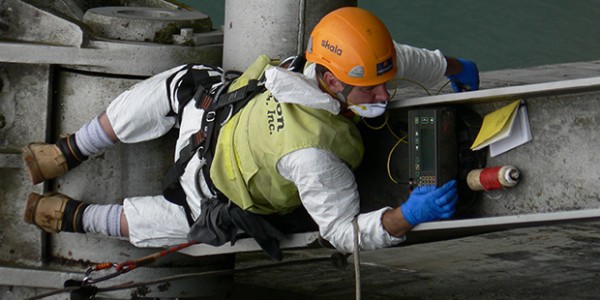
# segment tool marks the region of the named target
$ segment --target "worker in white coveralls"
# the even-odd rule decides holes
[[[79,201],[59,193],[29,194],[23,219],[48,232],[102,233],[109,236],[126,237],[137,247],[160,247],[193,241],[216,245],[235,240],[236,233],[243,231],[254,237],[272,257],[281,259],[277,241],[282,235],[267,217],[290,215],[303,208],[316,224],[321,236],[341,252],[353,252],[353,219],[357,218],[360,250],[365,250],[393,246],[403,241],[406,233],[419,223],[450,218],[454,213],[457,196],[456,181],[452,180],[441,187],[428,186],[416,188],[399,208],[384,207],[374,212],[359,213],[359,196],[353,172],[362,160],[363,144],[352,117],[372,118],[383,114],[390,97],[385,84],[396,77],[407,78],[431,87],[448,77],[456,91],[478,89],[479,77],[476,65],[472,61],[446,57],[439,51],[420,49],[394,42],[384,24],[373,14],[361,8],[345,7],[329,13],[314,27],[305,53],[306,61],[297,71],[279,66],[272,66],[268,58],[262,56],[224,91],[227,82],[221,81],[221,70],[203,65],[181,66],[165,71],[135,85],[112,101],[105,111],[72,134],[62,138],[54,144],[32,143],[23,148],[23,156],[34,184],[62,175],[88,158],[119,142],[135,143],[158,138],[176,126],[180,128],[176,151],[175,184],[167,184],[165,195],[124,198],[123,204],[98,205]],[[234,103],[219,111],[214,104],[222,101]],[[215,115],[226,121],[222,126],[213,121]],[[242,93],[228,93],[238,88],[245,89]]]

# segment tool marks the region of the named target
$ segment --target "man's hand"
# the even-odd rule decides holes
[[[431,221],[450,218],[455,213],[455,207],[458,197],[456,180],[452,180],[436,190],[435,186],[424,186],[416,188],[411,194],[406,202],[400,207],[405,220],[413,227],[421,223]]]
[[[479,78],[479,73],[476,64],[472,61],[467,60],[459,58],[455,58],[460,64],[462,68],[461,71],[455,74],[446,76],[450,79],[454,91],[457,92],[469,91],[478,90],[480,81]]]

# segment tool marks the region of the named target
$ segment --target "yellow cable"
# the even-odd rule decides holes
[[[422,89],[430,96],[432,95],[428,88],[426,87],[422,84],[416,81],[406,78],[402,77],[399,77],[392,79],[391,82],[396,81],[404,81],[412,83],[416,85]],[[446,86],[452,82],[449,79],[445,84],[440,87],[434,95],[439,95]],[[392,96],[390,96],[390,99],[394,99],[393,98],[397,92],[397,88],[398,84],[396,82],[393,89],[394,91]]]
[[[429,89],[422,84],[414,80],[407,78],[402,77],[398,77],[391,80],[392,81],[405,81],[413,84],[416,85],[422,89],[429,95],[431,95]],[[394,91],[398,90],[397,89],[398,84],[395,84]],[[395,96],[395,91],[394,94]],[[391,100],[391,97],[390,98]]]
[[[373,130],[379,130],[383,128],[388,122],[389,115],[387,111],[386,110],[384,114],[385,120],[384,118],[384,123],[379,126],[373,126],[368,123],[365,118],[362,119],[365,125],[369,128]]]
[[[401,140],[401,139],[392,129],[389,124],[390,123],[386,123],[388,130],[396,139],[397,140]]]
[[[386,110],[385,115],[385,119],[384,123],[378,126],[374,126],[368,123],[365,118],[362,119],[363,123],[370,129],[375,130],[379,130],[386,126],[389,132],[394,136],[396,140],[400,140],[401,139],[393,130],[390,125],[388,121],[389,119],[389,114]]]
[[[390,180],[395,184],[399,184],[392,176],[390,168],[391,158],[394,151],[399,144],[402,143],[408,144],[406,140],[407,136],[400,138],[393,130],[388,122],[389,116],[388,112],[386,110],[385,116],[385,120],[383,124],[376,127],[369,124],[363,119],[363,123],[364,122],[368,128],[375,130],[379,130],[386,126],[388,130],[397,140],[397,141],[389,152],[387,160],[387,173]],[[391,80],[390,82],[399,81],[406,81],[418,86],[426,92],[430,96],[432,95],[428,88],[422,84],[414,80],[402,77],[398,77]],[[392,100],[397,91],[398,83],[394,83],[393,93],[390,97]],[[440,93],[451,81],[447,81],[436,93],[436,95]]]
[[[450,84],[451,81],[450,80],[448,81],[438,89],[438,91],[434,94],[436,95],[440,94],[443,89],[449,84]]]
[[[388,176],[390,179],[394,184],[398,184],[398,181],[397,181],[392,177],[390,167],[391,157],[395,149],[401,142],[405,142],[406,144],[405,138],[406,140],[407,136],[402,137],[404,138],[399,139],[389,152],[387,162],[387,170]]]

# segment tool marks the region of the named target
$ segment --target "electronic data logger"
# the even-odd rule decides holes
[[[457,176],[457,159],[456,114],[454,109],[446,107],[437,107],[435,108],[426,108],[409,110],[408,114],[409,174],[411,181],[412,187],[424,185],[431,185],[440,186]]]

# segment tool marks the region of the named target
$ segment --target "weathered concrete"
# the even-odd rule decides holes
[[[174,144],[174,135],[169,135],[158,141],[118,147],[90,159],[89,164],[60,179],[32,186],[22,163],[15,163],[20,157],[20,148],[33,141],[54,142],[61,134],[72,133],[103,110],[110,100],[140,80],[173,67],[195,61],[216,65],[220,64],[222,52],[222,32],[208,33],[208,40],[200,42],[201,46],[107,40],[90,32],[79,17],[89,4],[82,1],[63,1],[59,4],[46,1],[30,1],[9,0],[0,2],[0,32],[12,41],[0,43],[0,170],[0,204],[3,208],[0,220],[0,266],[5,272],[0,272],[0,289],[3,293],[1,299],[21,299],[35,294],[38,288],[60,288],[63,284],[46,285],[45,276],[60,278],[56,272],[82,273],[90,264],[106,261],[123,261],[147,255],[161,249],[137,249],[124,240],[72,234],[49,235],[23,221],[24,204],[30,192],[42,193],[51,190],[74,194],[78,198],[98,203],[117,203],[120,197],[160,192],[160,178],[172,160],[172,150],[164,151],[163,144]],[[164,275],[224,268],[231,268],[231,256],[196,258],[181,254],[177,254],[135,275],[136,280],[148,280]],[[217,296],[230,288],[231,278],[215,277],[202,282],[189,282],[147,290],[117,292],[110,296],[124,298],[137,296],[180,297]],[[147,5],[163,12],[167,1],[131,1],[130,4]],[[200,287],[190,294],[189,286]],[[166,21],[153,19],[164,26]],[[126,25],[120,31],[127,31]]]
[[[223,68],[244,71],[259,55],[266,54],[273,58],[283,59],[300,53],[304,50],[311,30],[325,14],[337,8],[345,6],[357,6],[357,0],[331,0],[327,1],[313,0],[281,0],[277,1],[263,0],[246,1],[242,0],[227,0],[225,4]]]
[[[171,35],[177,32],[182,28],[187,28],[192,29],[198,33],[212,31],[212,20],[206,15],[198,11],[179,10],[148,7],[141,7],[109,6],[107,7],[100,7],[87,10],[83,17],[83,21],[97,36],[112,39],[130,41],[138,41],[143,42],[147,41],[162,42],[168,42],[172,39]]]
[[[597,299],[600,289],[598,283],[600,271],[600,251],[597,246],[600,241],[600,222],[577,223],[511,230],[446,241],[366,252],[361,253],[362,299],[588,299]],[[233,294],[229,299],[259,299],[264,296],[273,299],[355,299],[354,273],[351,256],[348,266],[342,270],[325,261],[300,263],[296,265],[236,274]],[[323,250],[286,252],[288,259],[305,260],[328,256],[330,252]],[[261,256],[238,255],[238,268],[257,264]]]

